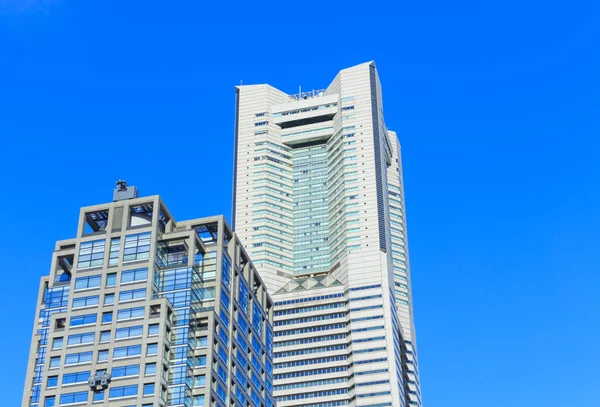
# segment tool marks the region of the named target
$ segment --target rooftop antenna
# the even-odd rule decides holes
[[[243,82],[244,81],[240,80],[240,86],[242,86]]]

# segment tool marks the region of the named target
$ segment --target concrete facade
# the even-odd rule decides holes
[[[278,406],[420,406],[421,402],[412,305],[400,148],[396,134],[386,128],[383,113],[381,87],[375,64],[371,62],[341,70],[326,89],[289,95],[269,85],[237,86],[234,174],[233,224],[275,302],[274,393]]]
[[[176,222],[158,195],[81,208],[76,239],[57,241],[49,274],[41,280],[22,407],[34,407],[67,405],[124,407],[177,406],[273,406],[272,387],[272,326],[273,304],[261,279],[236,235],[221,216]],[[89,381],[105,373],[112,375],[107,386],[97,385],[92,392]]]

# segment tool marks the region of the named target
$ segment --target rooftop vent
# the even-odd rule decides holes
[[[138,198],[138,192],[136,186],[127,186],[126,180],[117,180],[115,189],[113,193],[113,202],[124,200],[133,199]]]

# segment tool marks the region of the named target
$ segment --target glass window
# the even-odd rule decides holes
[[[148,336],[154,336],[159,334],[159,324],[153,324],[148,326]]]
[[[92,275],[94,276],[79,277],[75,279],[75,284],[74,289],[75,291],[99,287],[100,285],[101,280],[101,276],[99,275]]]
[[[90,376],[90,371],[81,371],[83,372],[78,372],[66,374],[63,375],[62,383],[63,385],[67,384],[71,384],[87,382]]]
[[[122,377],[135,376],[139,375],[140,371],[140,365],[135,364],[137,365],[132,365],[117,367],[113,368],[111,373],[113,378]]]
[[[129,235],[125,237],[125,241],[123,262],[128,262],[140,260],[145,260],[149,258],[150,245],[150,241],[151,233],[149,232],[139,234]]]
[[[93,402],[99,402],[104,400],[104,396],[105,392],[103,391],[99,392],[94,392],[93,395]]]
[[[86,344],[93,344],[95,335],[92,331],[91,333],[77,334],[73,335],[69,335],[67,344],[68,346],[72,346]]]
[[[116,358],[123,358],[128,357],[139,356],[141,353],[141,345],[133,345],[129,346],[116,348],[115,347],[113,357]]]
[[[262,338],[262,315],[260,307],[256,302],[253,302],[253,306],[252,321],[253,326],[256,330],[259,337],[260,338]]]
[[[247,315],[248,315],[248,303],[249,297],[248,288],[241,276],[240,275],[239,282],[239,289],[238,302],[242,311]]]
[[[116,286],[116,273],[110,273],[106,275],[106,287],[111,287]]]
[[[92,360],[92,352],[80,352],[82,353],[67,354],[65,360],[65,365],[81,364],[86,363],[90,363]]]
[[[49,376],[47,382],[47,386],[48,388],[55,387],[57,386],[58,380],[58,376]]]
[[[113,238],[111,241],[110,253],[109,258],[109,265],[117,265],[118,263],[119,254],[120,248],[120,238]]]
[[[195,359],[195,367],[205,367],[207,358],[206,355],[200,355],[202,356],[197,356]]]
[[[148,395],[153,395],[155,386],[154,383],[146,383],[148,384],[144,384],[143,391],[143,395],[147,396]]]
[[[139,325],[140,326],[135,326],[122,328],[118,328],[115,333],[115,337],[116,339],[120,339],[134,337],[141,337],[143,333],[143,326]]]
[[[109,342],[111,337],[111,331],[102,331],[100,337],[100,343],[107,342]]]
[[[203,348],[207,347],[207,337],[205,336],[201,337],[196,338],[196,348]]]
[[[224,309],[228,311],[229,311],[230,301],[229,297],[223,290],[221,293],[221,304]]]
[[[55,405],[55,396],[49,396],[45,397],[44,407],[54,407]]]
[[[102,323],[108,323],[112,322],[112,318],[113,314],[112,312],[104,312],[102,316]]]
[[[99,301],[99,296],[95,295],[96,296],[91,296],[76,298],[73,299],[72,307],[73,309],[77,308],[81,308],[85,307],[94,306],[98,305]]]
[[[104,305],[110,305],[114,304],[115,298],[115,294],[106,294],[104,298]]]
[[[143,318],[144,316],[144,307],[137,307],[135,308],[131,308],[127,309],[119,310],[117,316],[117,321],[118,321],[137,318]]]
[[[108,354],[109,354],[108,350],[102,350],[98,352],[98,362],[103,362],[108,360]]]
[[[97,320],[97,314],[86,314],[88,315],[75,316],[71,317],[70,323],[70,327],[82,326],[84,325],[95,324]]]
[[[119,297],[119,302],[129,301],[141,299],[145,299],[146,295],[146,290],[147,289],[143,288],[142,289],[130,290],[120,292]]]
[[[60,349],[62,348],[63,342],[63,338],[61,337],[59,338],[54,338],[52,348],[53,350]]]
[[[83,403],[87,402],[88,396],[88,392],[86,391],[82,391],[84,392],[67,393],[63,393],[60,397],[60,402],[59,400],[60,405],[68,404]]]
[[[105,247],[105,240],[105,239],[88,242],[82,242],[80,246],[79,254],[78,259],[78,269],[83,269],[102,266],[103,262],[104,253]]]
[[[230,289],[231,281],[231,263],[226,253],[223,253],[222,272],[222,282],[223,286],[227,288],[228,290]]]
[[[194,380],[193,387],[204,387],[206,384],[206,376],[204,375],[196,375],[198,376],[194,376]]]
[[[156,363],[147,363],[145,367],[145,375],[154,375],[156,372]]]
[[[109,390],[109,399],[123,398],[128,397],[132,397],[137,396],[138,389],[138,385],[132,385],[130,386],[114,387]]]
[[[147,349],[147,355],[156,355],[158,350],[158,344],[148,344]]]
[[[138,281],[147,281],[148,272],[147,268],[141,268],[139,269],[129,270],[121,272],[121,284],[131,283]]]
[[[205,404],[205,396],[203,395],[198,395],[193,397],[193,407],[203,407]]]

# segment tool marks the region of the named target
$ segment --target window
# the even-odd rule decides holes
[[[148,384],[144,384],[143,390],[143,394],[144,396],[153,395],[154,393],[155,386],[154,383],[146,383]]]
[[[125,237],[125,244],[123,262],[128,262],[140,260],[145,260],[149,258],[150,244],[150,239],[151,233],[149,232],[139,234],[129,235]]]
[[[87,289],[96,288],[100,286],[101,279],[101,275],[95,275],[93,276],[89,276],[76,278],[75,283],[74,289],[75,291],[79,290],[83,290]]]
[[[206,376],[204,375],[197,375],[199,376],[194,376],[194,380],[193,387],[204,387],[206,384]]]
[[[221,307],[228,311],[230,306],[230,301],[229,296],[224,292],[226,291],[222,291],[221,294]]]
[[[116,331],[115,336],[116,339],[121,339],[135,337],[141,337],[143,333],[143,326],[139,325],[141,326],[135,326],[122,328],[118,328]]]
[[[60,357],[51,357],[50,359],[50,363],[49,367],[52,368],[56,368],[60,366]]]
[[[114,387],[110,389],[109,394],[109,399],[113,399],[129,397],[133,397],[137,396],[138,389],[137,385],[129,385],[131,386]]]
[[[200,337],[196,338],[196,348],[203,348],[207,347],[207,338],[205,335],[204,337]]]
[[[152,324],[154,325],[149,325],[148,330],[148,336],[154,336],[159,334],[159,324]]]
[[[111,242],[109,260],[109,266],[112,265],[117,265],[118,263],[119,254],[120,248],[120,238],[114,238],[110,240],[112,241]]]
[[[105,240],[105,239],[88,242],[82,242],[80,246],[79,254],[78,259],[78,270],[94,267],[102,266],[103,262],[104,253],[105,247]]]
[[[248,288],[247,286],[241,277],[240,276],[239,283],[239,291],[238,300],[241,310],[246,314],[244,315],[248,315],[248,303],[249,297]]]
[[[205,396],[203,395],[196,395],[198,396],[193,396],[193,407],[203,407],[205,404]]]
[[[200,355],[202,356],[197,356],[195,359],[195,367],[206,367],[206,362],[207,358],[206,355]]]
[[[58,380],[58,376],[49,376],[47,382],[47,386],[48,388],[57,387]]]
[[[116,273],[110,273],[106,275],[106,287],[112,287],[116,286]]]
[[[109,350],[102,350],[98,352],[98,362],[103,362],[108,361]]]
[[[44,407],[54,407],[55,405],[55,396],[49,396],[45,397]]]
[[[70,323],[70,327],[75,327],[79,326],[95,324],[97,320],[97,314],[86,314],[88,315],[75,316],[71,317]]]
[[[64,385],[87,382],[90,376],[90,371],[83,371],[81,372],[71,373],[63,375],[62,384]]]
[[[145,375],[154,375],[156,372],[156,363],[147,363],[145,367]]]
[[[222,258],[223,259],[222,264],[222,283],[228,290],[230,289],[231,281],[231,263],[228,257],[224,252]]]
[[[102,316],[102,322],[103,324],[112,322],[112,318],[113,314],[112,311],[110,312],[104,312]]]
[[[59,338],[54,338],[52,348],[53,350],[60,349],[62,348],[63,342],[63,338],[61,337]]]
[[[140,371],[140,365],[127,365],[129,366],[125,366],[117,367],[113,368],[111,373],[113,378],[126,377],[131,376],[135,376],[139,375]]]
[[[107,342],[109,342],[111,337],[111,331],[102,331],[100,335],[100,343]]]
[[[94,333],[92,332],[93,333],[88,333],[72,335],[69,335],[67,344],[68,346],[72,346],[86,344],[93,344],[94,342]]]
[[[143,318],[144,316],[144,307],[138,307],[136,308],[131,308],[127,309],[119,310],[117,316],[117,321],[128,320],[126,319]]]
[[[98,305],[99,301],[99,296],[95,295],[97,296],[90,296],[78,298],[73,298],[72,309],[94,306]]]
[[[147,279],[148,272],[147,268],[141,268],[139,269],[129,270],[121,272],[121,284],[130,283],[140,281],[146,281]]]
[[[146,295],[146,290],[147,289],[143,288],[142,289],[130,290],[120,292],[119,297],[119,302],[129,301],[141,299],[145,299]]]
[[[154,355],[156,355],[158,350],[158,344],[154,343],[156,344],[148,344],[147,347],[147,356]]]
[[[104,305],[110,305],[114,304],[115,298],[115,294],[106,294],[104,298]]]
[[[100,402],[104,400],[104,396],[105,392],[103,391],[99,392],[94,392],[93,395],[93,402]]]
[[[253,302],[252,324],[255,329],[257,332],[259,338],[262,338],[262,316],[261,311],[259,305],[255,302]]]
[[[141,345],[133,345],[129,346],[116,348],[114,349],[113,358],[117,359],[118,358],[124,358],[128,357],[139,356],[141,353]]]
[[[88,396],[88,392],[86,391],[82,391],[84,392],[67,393],[63,393],[60,397],[60,405],[71,404],[82,403],[82,404],[87,402]]]
[[[82,353],[67,354],[65,360],[65,365],[71,365],[78,364],[91,363],[92,359],[92,352],[80,352]]]

